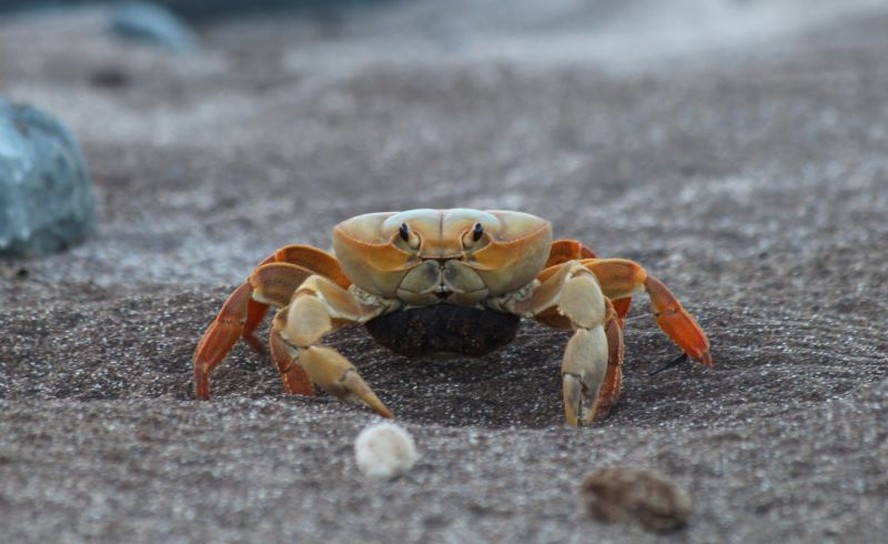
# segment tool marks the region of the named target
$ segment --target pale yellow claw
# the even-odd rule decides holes
[[[356,404],[365,403],[383,417],[392,418],[392,414],[373,391],[360,375],[357,370],[347,359],[332,348],[320,346],[312,346],[300,350],[299,361],[301,366],[308,374],[313,382],[325,389],[330,394],[344,401]]]
[[[294,291],[288,307],[279,312],[273,324],[273,333],[283,338],[298,357],[298,364],[308,375],[311,382],[320,386],[332,395],[344,401],[359,404],[364,403],[384,417],[392,418],[391,413],[360,375],[357,370],[347,359],[334,349],[320,344],[324,337],[335,329],[344,325],[367,320],[377,314],[383,308],[363,305],[357,301],[351,292],[321,276],[310,276]]]
[[[604,380],[608,365],[608,341],[603,328],[599,325],[591,329],[578,329],[570,340],[565,350],[562,368],[565,417],[568,424],[574,426],[591,424],[596,414],[600,390]]]
[[[546,323],[575,330],[565,349],[562,366],[563,396],[565,419],[569,426],[585,426],[594,422],[599,402],[599,395],[608,370],[610,353],[618,347],[609,345],[609,338],[605,332],[606,328],[616,316],[603,294],[594,274],[577,261],[570,261],[557,265],[558,269],[549,274],[531,297],[520,303],[521,308]]]
[[[563,400],[566,423],[572,427],[588,426],[594,421],[598,403],[597,392],[593,394],[590,388],[577,376],[570,374],[563,374],[562,378],[563,382]]]

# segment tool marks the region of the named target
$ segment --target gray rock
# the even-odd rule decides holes
[[[268,14],[293,13],[324,16],[338,14],[353,8],[397,3],[390,0],[154,0],[151,4],[187,20],[203,22],[236,17]],[[109,0],[102,1],[92,0],[0,0],[0,15],[8,13],[28,13],[38,11],[48,11],[95,4],[103,4],[116,3]]]
[[[194,50],[198,41],[194,32],[187,24],[170,11],[161,6],[146,2],[125,2],[115,9],[112,16],[111,27],[113,32],[125,38],[142,41],[167,48],[180,53],[184,53]]]
[[[95,201],[91,182],[83,155],[73,137],[66,127],[53,117],[30,106],[13,104],[0,99],[0,256],[20,256],[42,254],[63,250],[84,240],[95,227]]]

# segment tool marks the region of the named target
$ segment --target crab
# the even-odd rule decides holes
[[[568,426],[586,426],[607,415],[617,402],[622,385],[623,329],[632,298],[646,290],[657,324],[688,357],[712,367],[708,338],[692,316],[685,310],[670,290],[635,261],[597,257],[587,245],[573,239],[552,240],[552,225],[540,217],[517,211],[445,210],[419,209],[358,215],[339,224],[333,229],[333,254],[308,245],[287,245],[261,262],[246,280],[231,293],[199,342],[193,357],[194,389],[197,399],[209,399],[209,376],[241,338],[257,351],[264,351],[256,332],[270,306],[276,308],[268,344],[286,392],[313,396],[315,384],[343,401],[367,405],[384,418],[394,417],[349,360],[322,341],[329,333],[351,324],[363,324],[374,339],[398,354],[413,356],[438,354],[483,355],[512,341],[523,317],[557,328],[574,331],[565,348],[561,367],[564,415]]]

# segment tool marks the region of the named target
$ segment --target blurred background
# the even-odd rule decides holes
[[[46,272],[57,279],[72,270],[89,271],[99,282],[111,282],[124,269],[158,280],[235,281],[269,249],[298,239],[326,247],[332,224],[358,212],[428,206],[517,207],[552,218],[564,236],[585,236],[589,225],[607,226],[598,243],[610,253],[636,251],[637,228],[668,228],[703,197],[748,195],[769,177],[767,151],[756,147],[761,128],[778,122],[797,146],[782,159],[796,161],[827,146],[822,116],[851,116],[873,87],[823,108],[809,99],[871,58],[870,53],[854,53],[885,41],[885,1],[757,0],[609,0],[289,1],[0,2],[0,98],[42,109],[68,127],[83,149],[96,190],[97,226],[93,247],[104,257],[68,259]],[[650,209],[650,217],[624,218],[612,212],[633,202],[629,184],[644,180],[648,196],[675,186],[683,204]],[[668,249],[701,249],[694,236],[704,240],[739,227],[709,222],[704,230],[686,225],[685,236]],[[793,89],[778,83],[768,91],[758,84],[793,73]],[[546,188],[573,187],[574,195],[555,200]],[[149,215],[139,204],[140,197],[162,204]],[[130,250],[134,243],[156,257],[148,262]],[[759,243],[750,233],[743,240],[753,252]],[[740,200],[735,205],[748,212],[756,202]],[[360,203],[343,195],[361,189]],[[270,223],[261,230],[255,226],[259,217]],[[878,139],[879,123],[867,129]]]

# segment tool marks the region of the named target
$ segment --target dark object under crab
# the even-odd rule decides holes
[[[519,316],[484,309],[443,303],[394,312],[374,318],[365,324],[366,329],[375,340],[398,354],[413,357],[434,354],[457,354],[469,356],[481,356],[508,344],[516,335],[520,322]]]

